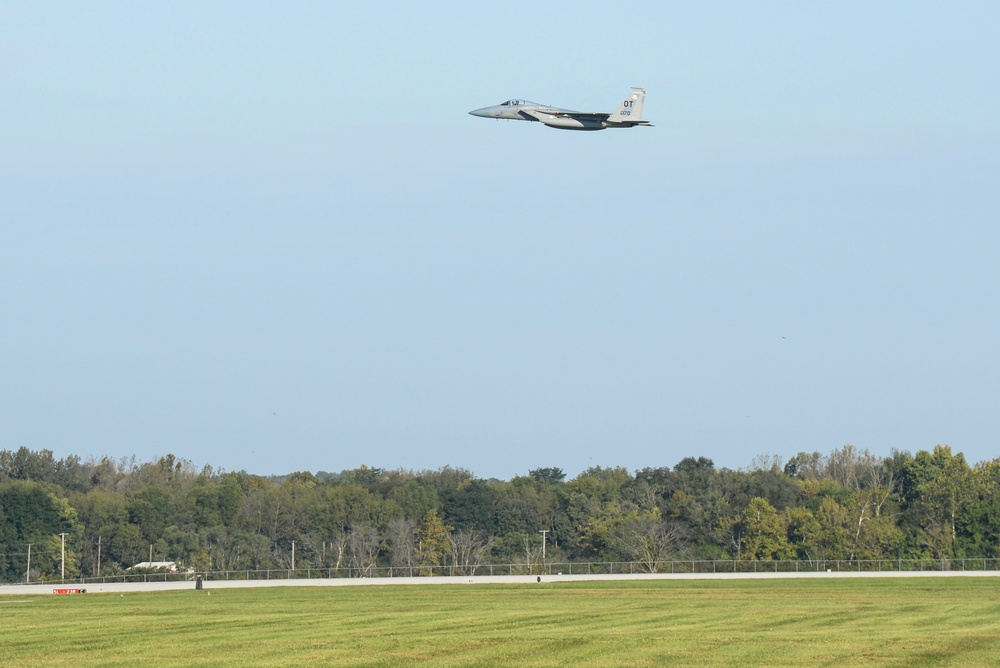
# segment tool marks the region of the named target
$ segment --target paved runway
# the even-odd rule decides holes
[[[257,587],[321,587],[342,586],[520,584],[632,580],[755,580],[808,578],[813,579],[928,577],[1000,577],[1000,571],[928,571],[824,572],[808,572],[648,574],[508,576],[450,576],[377,578],[348,578],[204,581],[204,590]],[[53,594],[56,589],[80,588],[89,593],[128,593],[162,591],[195,590],[195,581],[179,582],[117,583],[83,584],[68,583],[64,584],[0,585],[0,603],[3,596],[33,594]]]

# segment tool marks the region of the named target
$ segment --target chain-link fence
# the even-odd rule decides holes
[[[674,574],[834,572],[963,571],[1000,571],[1000,559],[971,558],[963,559],[808,560],[675,560],[652,563],[640,562],[553,562],[526,564],[481,564],[469,566],[434,566],[310,568],[285,569],[167,572],[122,574],[113,576],[67,579],[39,579],[38,584],[68,582],[84,584],[193,581],[198,577],[208,580],[274,580],[342,578],[407,578],[432,576],[445,577],[539,575],[639,574],[646,573]]]

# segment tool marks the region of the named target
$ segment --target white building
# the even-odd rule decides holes
[[[141,562],[129,568],[129,570],[136,569],[158,569],[165,570],[168,572],[177,572],[177,564],[173,561],[158,561],[150,562]]]

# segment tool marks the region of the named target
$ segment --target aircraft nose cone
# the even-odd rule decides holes
[[[477,109],[467,112],[471,115],[479,117],[490,117],[488,113],[489,108],[481,108]]]

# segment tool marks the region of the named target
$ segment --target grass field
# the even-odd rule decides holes
[[[1000,664],[1000,581],[986,578],[910,579],[602,582],[525,585],[416,586],[237,589],[129,594],[0,597],[0,665],[5,666],[477,666],[985,666]]]

